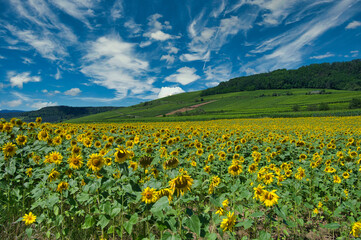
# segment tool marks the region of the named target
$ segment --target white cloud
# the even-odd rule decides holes
[[[186,85],[190,83],[195,81],[201,77],[196,74],[195,75],[196,70],[195,68],[183,67],[179,69],[178,68],[177,73],[171,75],[165,78],[165,81],[172,82],[177,82],[183,85]]]
[[[57,71],[55,75],[54,76],[55,79],[58,80],[61,78],[61,73],[58,67],[57,70]]]
[[[56,106],[59,104],[56,102],[45,102],[47,101],[43,102],[39,101],[40,102],[35,102],[31,104],[31,107],[37,109],[39,109],[50,106]]]
[[[143,48],[151,45],[153,43],[150,41],[144,41],[140,43],[139,46],[139,47]]]
[[[111,10],[111,16],[113,20],[116,20],[122,17],[124,9],[123,10],[123,5],[121,0],[116,0],[113,5],[112,9]]]
[[[46,89],[44,89],[40,92],[44,92],[43,93],[48,95],[49,96],[53,96],[61,93],[61,92],[57,90],[53,91],[49,91]]]
[[[126,27],[127,28],[131,35],[129,36],[134,37],[140,36],[139,35],[141,31],[142,33],[141,25],[136,23],[135,22],[133,19],[129,19],[128,21],[124,23],[124,27]]]
[[[0,55],[0,59],[6,59],[4,56]]]
[[[153,40],[164,41],[172,38],[172,36],[159,30],[150,34],[150,38],[155,39]]]
[[[30,72],[18,73],[11,71],[9,72],[8,73],[8,78],[12,87],[14,87],[16,86],[20,88],[23,88],[23,84],[25,83],[32,82],[40,82],[41,80],[42,79],[38,76],[30,76]]]
[[[310,57],[310,59],[322,59],[331,57],[336,56],[334,54],[327,52],[326,54],[314,56]]]
[[[71,89],[64,92],[65,95],[75,96],[79,95],[82,91],[78,88],[71,88]]]
[[[213,82],[218,82],[218,83],[222,81],[229,80],[231,75],[232,65],[230,64],[219,64],[221,65],[213,66],[208,66],[204,72],[206,76],[206,80],[210,80]]]
[[[162,18],[162,15],[158,14],[154,14],[149,17],[148,18],[148,31],[143,34],[144,37],[148,37],[150,40],[161,41],[166,41],[166,40],[179,38],[179,36],[174,36],[164,32],[163,30],[166,30],[173,29],[168,21],[164,21],[164,23],[161,22],[157,19]]]
[[[359,21],[353,21],[349,23],[346,27],[346,29],[354,29],[360,27],[361,27],[361,22]]]
[[[91,28],[91,24],[89,22],[87,18],[88,17],[94,16],[93,10],[91,8],[95,7],[94,6],[95,1],[87,0],[84,1],[80,0],[50,0],[51,3],[56,7],[72,17],[77,19],[82,22],[89,28]]]
[[[355,51],[350,51],[351,55],[352,53],[351,57],[357,57],[359,53],[359,51],[357,50],[353,50]]]
[[[25,64],[34,64],[33,60],[29,58],[23,57],[22,57],[24,65]]]
[[[61,44],[57,42],[57,40],[54,41],[47,36],[40,36],[36,33],[30,30],[25,30],[23,31],[13,26],[9,25],[7,28],[12,34],[28,44],[38,51],[44,58],[47,58],[51,60],[56,60],[63,57],[63,56],[68,55],[67,54],[64,48]]]
[[[170,54],[161,56],[161,60],[165,60],[168,64],[173,64],[175,60],[175,57],[172,55],[168,55]]]
[[[309,54],[310,48],[314,41],[327,31],[337,26],[341,25],[355,14],[353,7],[352,6],[356,3],[352,0],[343,0],[345,1],[340,1],[325,9],[323,13],[318,15],[310,21],[299,25],[296,27],[277,36],[265,41],[254,49],[251,53],[257,53],[270,52],[252,62],[249,62],[241,67],[241,71],[245,72],[248,68],[253,69],[256,73],[269,71],[281,68],[292,68],[298,66],[302,61],[304,55]]]
[[[176,94],[183,93],[185,92],[182,88],[178,87],[162,87],[157,97],[160,98],[166,97],[169,96]]]
[[[140,79],[145,78],[145,74],[149,66],[148,62],[139,58],[135,52],[135,44],[123,41],[120,37],[112,36],[98,38],[95,42],[90,42],[88,45],[88,51],[83,59],[84,63],[81,69],[81,72],[90,77],[92,82],[99,85],[116,91],[116,96],[120,99],[128,95],[128,91],[132,94],[138,94],[153,89],[151,85]]]
[[[15,100],[4,102],[2,102],[2,106],[3,105],[10,107],[16,107],[22,104],[23,103],[21,99],[17,99],[19,100]]]

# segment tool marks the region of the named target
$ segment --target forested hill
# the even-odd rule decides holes
[[[271,72],[242,77],[235,78],[225,82],[221,82],[218,86],[202,91],[201,96],[243,91],[277,89],[306,88],[328,89],[347,90],[361,90],[361,59],[357,59],[349,62],[340,62],[316,64],[301,67],[295,70],[288,70],[284,69],[276,70]]]
[[[59,106],[53,106],[49,107],[45,107],[39,110],[27,112],[23,113],[18,117],[27,122],[35,121],[36,117],[42,117],[44,122],[60,122],[74,118],[76,118],[88,115],[95,114],[107,111],[118,109],[118,107],[79,107]]]

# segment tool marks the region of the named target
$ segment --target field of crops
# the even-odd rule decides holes
[[[10,122],[0,121],[0,239],[217,239],[353,239],[361,236],[361,117],[324,117],[326,118],[258,119],[224,120],[203,122],[143,123],[113,124],[55,124],[41,123],[41,118],[33,123],[27,123],[14,119]]]

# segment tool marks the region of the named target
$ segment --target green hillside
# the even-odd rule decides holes
[[[295,70],[291,70],[281,69],[266,73],[257,74],[249,76],[235,78],[228,81],[222,82],[217,86],[202,91],[201,95],[203,96],[226,93],[244,91],[267,89],[280,89],[303,88],[328,89],[345,90],[361,90],[361,59],[345,62],[340,62],[316,64],[301,67]]]
[[[44,122],[60,122],[68,120],[74,118],[78,118],[83,116],[95,114],[103,112],[112,110],[119,109],[118,107],[80,107],[58,106],[51,106],[49,107],[45,107],[41,109],[34,111],[24,112],[17,116],[16,117],[21,119],[27,122],[33,122],[38,117],[42,117]]]
[[[147,102],[132,106],[70,120],[67,122],[78,123],[101,122],[158,121],[206,120],[227,118],[258,117],[287,117],[310,116],[326,116],[357,115],[361,115],[361,109],[349,109],[351,99],[361,99],[361,91],[333,90],[311,89],[279,89],[277,90],[266,90],[246,91],[205,96],[201,96],[201,91],[179,94],[172,96]],[[170,112],[182,108],[202,103],[211,102],[193,110],[168,116],[164,116]]]

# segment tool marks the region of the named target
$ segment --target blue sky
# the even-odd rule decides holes
[[[208,88],[234,77],[243,76],[283,68],[292,69],[314,63],[344,61],[360,58],[361,52],[361,0],[196,0],[48,0],[0,0],[0,109],[34,110],[47,106],[59,105],[80,106],[127,106],[176,93],[193,91]]]

